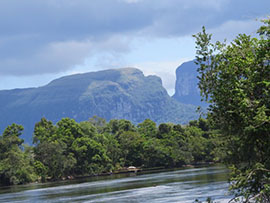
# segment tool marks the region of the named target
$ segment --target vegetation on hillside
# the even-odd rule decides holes
[[[196,112],[196,106],[179,103],[169,96],[166,90],[162,85],[161,79],[156,76],[144,76],[143,72],[134,68],[123,68],[121,69],[114,69],[67,76],[57,79],[46,85],[41,87],[0,91],[0,133],[5,128],[12,123],[17,123],[24,126],[23,136],[26,143],[32,143],[32,134],[34,126],[43,116],[55,123],[64,117],[73,118],[78,122],[87,120],[90,117],[97,115],[107,120],[116,119],[126,119],[135,124],[141,123],[146,117],[158,123],[164,123],[169,122],[186,124],[191,120],[198,119],[198,115]]]

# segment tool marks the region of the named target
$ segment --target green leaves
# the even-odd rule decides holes
[[[122,169],[129,166],[144,167],[180,167],[187,164],[214,160],[213,151],[215,150],[214,141],[215,139],[211,137],[210,127],[208,121],[202,118],[197,121],[191,121],[189,125],[185,126],[177,125],[170,123],[162,123],[157,127],[156,123],[148,119],[136,126],[129,121],[124,119],[116,120],[111,120],[108,124],[101,118],[94,122],[91,120],[78,123],[72,119],[64,118],[55,124],[43,117],[35,126],[33,139],[34,147],[22,146],[23,140],[19,138],[23,127],[16,124],[7,127],[4,136],[0,136],[0,177],[1,183],[10,184],[19,184],[38,180],[44,182],[47,180],[55,180],[64,179],[70,176],[77,176],[98,174]]]
[[[0,182],[8,185],[13,184],[18,184],[27,183],[36,180],[37,177],[35,175],[34,170],[31,164],[33,160],[32,151],[26,148],[23,152],[22,147],[23,140],[19,138],[23,129],[23,126],[15,124],[12,124],[6,128],[2,136],[0,136]]]
[[[200,82],[199,83],[202,95],[211,104],[209,108],[209,117],[215,125],[215,127],[220,129],[225,138],[227,153],[226,159],[229,164],[235,163],[237,167],[233,169],[232,178],[233,189],[238,189],[236,196],[242,196],[247,199],[261,197],[269,195],[265,187],[264,176],[269,176],[265,173],[270,169],[269,161],[270,149],[269,143],[270,141],[270,75],[270,33],[270,18],[262,21],[266,24],[257,31],[262,37],[259,39],[243,34],[238,35],[229,45],[219,42],[211,43],[211,35],[207,34],[203,28],[202,32],[195,35],[197,52],[197,62],[200,66],[198,69]],[[247,174],[253,174],[248,177]]]
[[[231,184],[230,188],[236,195],[235,199],[241,200],[247,202],[269,202],[270,200],[270,192],[269,188],[270,178],[270,170],[266,169],[264,165],[261,163],[257,163],[253,166],[249,167],[243,167],[239,169],[235,166],[230,167],[231,171]]]

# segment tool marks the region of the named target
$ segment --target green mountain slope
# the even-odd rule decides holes
[[[169,96],[163,86],[160,78],[155,76],[147,76],[146,78],[140,70],[133,68],[125,68],[121,69],[115,69],[68,76],[57,79],[45,86],[37,88],[20,89],[0,91],[0,132],[9,124],[15,122],[25,126],[25,132],[24,137],[30,144],[34,124],[44,117],[55,122],[64,117],[68,117],[73,118],[77,121],[87,120],[94,115],[104,118],[107,120],[114,119],[127,119],[136,124],[148,118],[158,123],[164,122],[183,123],[196,118],[195,107],[191,105],[181,104]]]

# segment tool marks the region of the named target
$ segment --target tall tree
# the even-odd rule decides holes
[[[24,140],[18,137],[22,134],[23,126],[16,124],[12,124],[5,129],[2,136],[0,136],[0,182],[8,185],[11,184],[20,184],[30,182],[36,179],[34,169],[31,164],[32,158],[30,150],[22,151],[23,147],[22,144]]]
[[[205,28],[201,32],[193,36],[196,38],[197,58],[196,63],[200,65],[198,69],[199,75],[199,85],[203,98],[210,103],[209,110],[209,118],[213,120],[216,126],[220,128],[223,135],[225,136],[227,145],[227,163],[234,164],[231,185],[235,192],[235,196],[241,196],[245,202],[252,200],[263,202],[270,202],[270,196],[270,111],[270,19],[263,20],[264,24],[258,31],[260,37],[256,38],[243,34],[238,35],[229,45],[219,42],[211,43],[211,35],[206,33]]]

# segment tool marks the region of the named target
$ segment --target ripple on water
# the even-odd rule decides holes
[[[150,202],[192,202],[196,199],[203,201],[208,197],[212,197],[217,202],[227,202],[231,197],[227,194],[228,184],[226,181],[228,172],[224,167],[210,167],[208,168],[201,168],[180,170],[141,175],[126,177],[126,175],[114,179],[111,177],[104,178],[86,179],[87,182],[76,183],[75,181],[71,181],[63,185],[47,184],[45,189],[43,185],[37,185],[37,188],[29,188],[25,187],[19,192],[5,191],[0,194],[0,202],[111,202]]]

